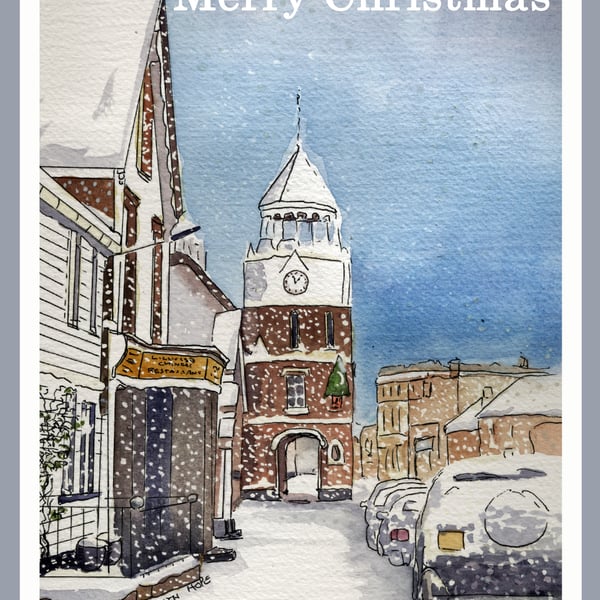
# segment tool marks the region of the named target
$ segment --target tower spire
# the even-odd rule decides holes
[[[297,125],[297,129],[296,136],[297,144],[301,143],[300,142],[301,119],[300,115],[301,113],[301,108],[300,104],[301,98],[301,89],[302,88],[298,87],[296,97],[296,103]]]

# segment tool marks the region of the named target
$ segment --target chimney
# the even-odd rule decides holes
[[[519,364],[518,366],[525,369],[529,368],[528,361],[528,360],[525,356],[521,355],[519,359]]]
[[[493,388],[490,386],[485,386],[483,389],[483,399],[487,399],[492,398],[493,394]]]
[[[448,364],[450,377],[453,378],[459,377],[460,373],[460,359],[456,358],[448,362]]]

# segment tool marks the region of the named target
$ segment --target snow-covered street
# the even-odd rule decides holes
[[[383,600],[409,600],[411,596],[411,572],[407,567],[392,567],[385,558],[379,556],[366,545],[363,511],[358,504],[361,498],[359,494],[354,500],[328,503],[263,502],[244,501],[235,513],[236,523],[243,531],[243,540],[220,543],[220,547],[235,548],[238,557],[232,562],[204,564],[202,568],[203,586],[200,582],[161,597],[164,600],[171,598],[199,598],[225,600],[268,600],[316,598],[331,598]]]

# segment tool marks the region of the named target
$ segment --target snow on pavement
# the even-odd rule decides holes
[[[160,597],[164,600],[169,598],[190,599],[201,598],[217,600],[270,600],[316,598],[355,600],[365,599],[374,600],[409,600],[411,596],[411,571],[405,567],[394,567],[366,546],[363,510],[357,505],[361,498],[359,493],[354,500],[328,503],[305,503],[244,501],[235,513],[236,523],[243,531],[243,539],[234,541],[219,541],[219,546],[236,549],[237,557],[233,562],[205,563],[202,568],[203,585],[190,586]]]

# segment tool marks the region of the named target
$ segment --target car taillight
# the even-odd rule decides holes
[[[450,530],[448,531],[442,531],[438,532],[438,546],[440,550],[452,551],[456,551],[464,549],[464,533],[461,531],[454,531]]]
[[[406,529],[403,528],[399,529],[395,529],[391,530],[391,540],[393,541],[397,541],[404,542],[409,540],[409,531]]]

